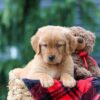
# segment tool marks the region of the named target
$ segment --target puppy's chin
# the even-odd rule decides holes
[[[44,63],[51,65],[55,65],[59,63],[56,62],[54,62],[52,61],[53,62],[48,61]]]
[[[50,61],[46,59],[44,59],[44,63],[51,65],[56,65],[61,63],[61,59],[60,61],[53,60],[55,61]]]

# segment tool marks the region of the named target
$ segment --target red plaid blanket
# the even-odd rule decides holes
[[[34,80],[24,79],[23,80],[25,84],[28,88],[35,100],[100,100],[100,78],[98,77],[89,77],[91,78],[82,79],[78,81],[77,80],[77,84],[76,87],[72,88],[68,88],[63,86],[61,82],[57,80],[55,80],[55,83],[52,87],[48,88],[43,88],[38,80]]]

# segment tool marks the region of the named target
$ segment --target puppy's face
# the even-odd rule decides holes
[[[32,37],[31,43],[33,47],[33,48],[36,52],[37,54],[41,55],[42,58],[45,63],[50,64],[60,64],[65,58],[65,54],[66,56],[72,53],[76,46],[76,42],[75,38],[71,35],[70,34],[66,34],[66,30],[65,32],[62,27],[54,26],[46,26],[48,27],[44,27],[37,32],[39,33],[36,33],[36,35]]]
[[[59,33],[58,32],[58,36],[56,33],[48,33],[46,34],[40,38],[39,43],[41,51],[41,56],[42,56],[45,63],[52,64],[58,64],[62,62],[60,61],[62,61],[65,54],[66,48],[66,39],[65,41],[64,36]]]

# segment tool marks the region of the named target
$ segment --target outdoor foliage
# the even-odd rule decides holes
[[[94,3],[93,4],[92,0],[52,0],[52,5],[51,5],[47,7],[42,7],[40,6],[41,2],[41,0],[4,0],[4,7],[3,11],[0,12],[0,51],[1,53],[5,53],[6,47],[16,46],[16,47],[19,51],[21,56],[20,59],[10,60],[4,61],[0,61],[0,100],[4,100],[6,99],[7,91],[8,73],[10,70],[16,67],[23,67],[34,55],[34,53],[31,47],[30,43],[30,39],[33,34],[35,34],[36,31],[39,27],[47,25],[54,25],[71,26],[76,25],[77,16],[79,16],[80,20],[80,24],[84,27],[93,31],[98,27],[97,21],[93,18],[97,18],[98,19],[100,14]],[[77,10],[78,8],[78,12]]]

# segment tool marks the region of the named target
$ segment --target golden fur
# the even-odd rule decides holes
[[[13,71],[16,75],[17,76],[21,78],[38,79],[39,79],[42,86],[45,87],[49,87],[53,85],[54,84],[54,80],[52,79],[57,79],[61,80],[64,86],[70,87],[74,87],[76,84],[76,82],[74,78],[74,64],[72,59],[71,54],[76,48],[77,44],[77,38],[76,38],[67,32],[63,27],[57,26],[46,26],[41,28],[40,28],[34,36],[32,36],[31,41],[32,46],[36,53],[36,54],[32,60],[22,69],[21,68],[13,70]],[[49,58],[48,60],[49,56],[54,56],[54,59],[51,61]]]

